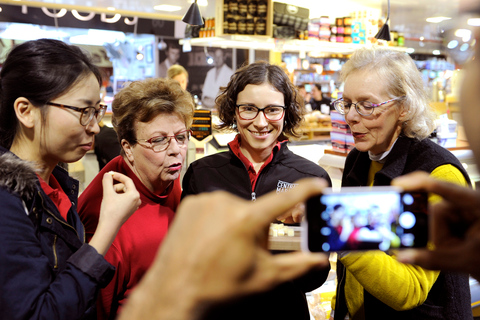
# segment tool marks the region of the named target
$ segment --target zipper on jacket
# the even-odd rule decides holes
[[[38,193],[42,201],[42,206],[48,214],[49,214],[56,220],[60,223],[70,228],[75,231],[76,234],[78,239],[80,239],[79,235],[76,229],[72,226],[64,221],[60,219],[49,210],[46,208],[44,204],[44,200],[40,191]]]
[[[256,200],[256,193],[254,192],[251,193],[252,201],[255,202]]]
[[[52,245],[54,257],[54,269],[58,268],[58,259],[56,247],[57,235],[55,235],[54,238],[53,247]]]

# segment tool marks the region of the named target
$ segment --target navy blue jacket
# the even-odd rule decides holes
[[[0,291],[0,319],[82,319],[95,317],[94,306],[98,289],[109,282],[114,273],[114,269],[95,249],[84,242],[84,230],[76,210],[78,191],[78,182],[68,176],[67,172],[58,166],[54,169],[53,174],[72,203],[68,223],[63,219],[55,205],[41,188],[40,183],[30,164],[20,159],[4,148],[0,148]]]

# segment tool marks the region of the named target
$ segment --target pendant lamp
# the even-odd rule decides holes
[[[384,24],[375,36],[376,39],[390,41],[391,39],[389,27],[388,23],[390,12],[390,0],[388,0],[387,17]]]
[[[204,23],[199,7],[197,3],[197,0],[194,0],[194,1],[182,19],[182,21],[190,25],[197,26],[202,26]]]

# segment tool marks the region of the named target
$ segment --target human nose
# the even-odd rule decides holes
[[[264,112],[264,109],[260,109],[258,113],[256,118],[254,120],[254,124],[260,126],[264,126],[268,125],[268,121]]]
[[[98,123],[96,117],[92,117],[92,118],[87,124],[85,127],[87,131],[94,133],[92,134],[97,134],[100,132],[100,128]]]
[[[346,108],[345,119],[347,123],[350,122],[358,122],[358,117],[360,117],[360,116],[356,109],[356,104],[351,104],[349,108]]]
[[[175,136],[169,136],[168,139],[169,139],[167,147],[167,153],[172,154],[176,154],[180,153],[180,145],[176,139]]]

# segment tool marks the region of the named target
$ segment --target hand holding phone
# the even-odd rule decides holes
[[[349,250],[385,250],[400,248],[425,247],[428,241],[428,194],[421,192],[403,192],[399,187],[344,187],[340,192],[336,192],[331,189],[326,189],[322,195],[308,199],[306,205],[306,215],[302,225],[302,249],[307,251],[316,252],[344,251]]]

